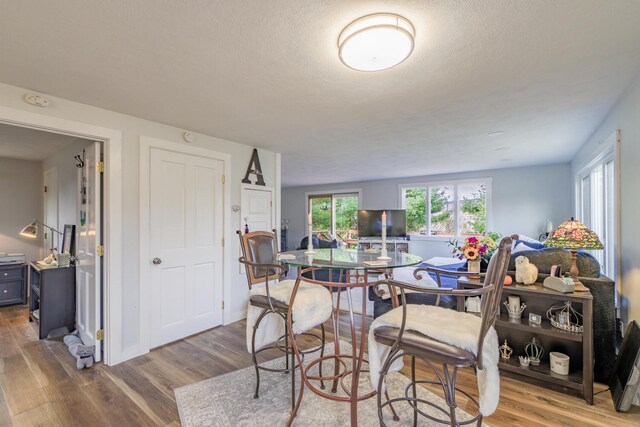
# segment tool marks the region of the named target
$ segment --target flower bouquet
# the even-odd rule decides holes
[[[457,240],[449,241],[449,245],[454,247],[452,253],[457,256],[457,258],[461,260],[465,259],[468,261],[478,261],[483,257],[490,257],[497,248],[495,241],[490,236],[484,236],[476,237],[473,236],[466,238],[463,245],[459,246]]]
[[[449,240],[449,245],[454,247],[452,252],[458,259],[467,261],[467,271],[470,273],[477,273],[469,276],[473,277],[480,273],[480,261],[484,258],[489,259],[497,247],[497,245],[491,236],[482,236],[478,237],[472,236],[466,238],[463,245],[459,245],[457,240]]]

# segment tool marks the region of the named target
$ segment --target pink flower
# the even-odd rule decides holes
[[[479,240],[475,237],[470,237],[467,239],[468,243],[477,243],[478,241]]]

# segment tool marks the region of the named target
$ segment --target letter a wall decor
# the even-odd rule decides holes
[[[258,185],[265,186],[265,184],[258,155],[257,149],[254,149],[244,178],[241,183],[253,184],[252,183],[249,177],[250,174],[255,174],[257,179],[255,184]]]

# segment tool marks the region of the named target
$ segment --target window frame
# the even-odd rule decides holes
[[[332,189],[308,192],[305,192],[305,210],[304,229],[306,235],[307,225],[307,220],[310,210],[310,204],[311,198],[327,197],[331,197],[331,228],[329,231],[334,237],[336,234],[336,225],[335,210],[336,206],[335,201],[335,196],[357,195],[358,199],[358,210],[362,209],[362,188],[357,188],[355,189],[338,189],[332,190]]]
[[[461,239],[467,237],[459,234],[460,229],[459,222],[459,218],[460,210],[458,196],[458,186],[472,184],[485,185],[486,189],[486,229],[491,230],[493,226],[492,187],[493,177],[481,177],[475,178],[452,180],[427,181],[412,183],[408,183],[398,184],[398,205],[402,209],[406,209],[405,194],[405,190],[415,188],[426,188],[426,215],[425,222],[427,229],[427,234],[423,235],[419,234],[412,234],[411,239],[421,240],[442,241],[448,241],[451,239]],[[431,201],[430,192],[432,187],[454,187],[455,220],[454,221],[455,235],[451,236],[445,236],[431,235]]]
[[[601,263],[602,273],[619,283],[621,272],[620,190],[620,134],[618,130],[601,143],[601,149],[591,155],[591,159],[574,174],[575,183],[574,200],[575,204],[574,213],[575,217],[593,230],[597,232],[605,247],[603,251],[589,251]],[[591,180],[599,167],[601,176],[602,186],[599,200],[592,200],[593,188]],[[602,201],[601,212],[596,213],[602,217],[600,226],[594,227],[592,217],[594,209],[599,209],[593,205]],[[607,171],[611,171],[613,182],[613,192],[607,185]],[[589,209],[589,218],[585,219],[585,208]],[[588,193],[586,198],[584,192],[588,186]],[[602,228],[603,232],[593,228]],[[588,184],[584,183],[588,177]]]

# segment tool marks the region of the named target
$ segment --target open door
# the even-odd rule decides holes
[[[84,345],[95,345],[95,361],[102,361],[102,344],[97,332],[102,330],[102,193],[103,186],[102,177],[102,163],[101,142],[96,142],[86,148],[81,155],[84,160],[84,166],[79,168],[78,179],[78,189],[79,193],[78,204],[77,230],[76,291],[76,326]]]

